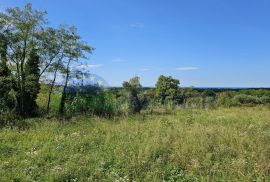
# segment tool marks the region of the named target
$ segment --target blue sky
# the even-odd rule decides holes
[[[0,0],[0,9],[11,6],[22,6],[28,2],[32,3],[34,8],[47,10],[51,27],[60,24],[76,25],[84,40],[96,49],[87,62],[91,72],[101,76],[112,86],[120,86],[122,82],[136,75],[141,77],[142,86],[154,86],[159,75],[170,75],[180,80],[182,86],[213,87],[270,87],[270,10],[270,0],[264,0],[136,0],[48,0],[44,1],[24,0]]]

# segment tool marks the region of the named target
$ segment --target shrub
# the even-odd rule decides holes
[[[146,98],[142,93],[142,87],[140,83],[140,78],[136,76],[136,77],[131,78],[127,83],[127,81],[123,82],[123,87],[124,95],[125,99],[128,104],[129,112],[134,113],[139,113],[142,109],[144,106],[146,102]]]
[[[103,116],[111,116],[114,114],[115,106],[115,100],[114,95],[107,90],[92,90],[94,91],[89,91],[84,93],[80,93],[79,91],[75,93],[68,93],[67,96],[66,108],[69,113],[73,113],[80,112],[80,113],[85,112],[96,115]]]
[[[264,104],[270,104],[270,96],[262,96],[260,99],[263,105]]]
[[[214,91],[211,89],[207,89],[203,91],[201,95],[204,97],[215,97],[216,95],[215,91]]]
[[[0,127],[7,126],[12,126],[19,123],[17,123],[20,119],[21,118],[13,113],[13,112],[5,110],[1,110],[0,113]]]
[[[186,88],[181,91],[183,92],[182,95],[183,95],[185,99],[193,97],[199,97],[200,95],[200,93],[196,90],[194,88],[190,87],[191,88]]]
[[[234,94],[233,92],[229,92],[225,91],[227,92],[222,92],[218,94],[216,101],[216,106],[221,107],[230,107],[234,105],[233,101],[232,101]]]
[[[198,109],[199,108],[203,108],[203,98],[201,97],[190,97],[192,98],[187,98],[185,101],[185,107],[188,108],[194,108]]]
[[[234,96],[233,100],[234,104],[239,105],[243,105],[250,106],[260,104],[262,103],[260,99],[261,98],[259,98],[255,96],[247,95],[243,94],[238,95]]]
[[[214,108],[216,104],[216,102],[215,97],[209,96],[205,97],[203,97],[202,104],[203,104],[203,108]]]

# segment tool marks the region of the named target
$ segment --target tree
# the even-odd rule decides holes
[[[145,99],[144,98],[140,98],[140,94],[142,90],[142,87],[140,83],[140,78],[136,76],[127,81],[123,82],[123,88],[126,95],[125,94],[128,104],[129,110],[133,113],[139,113],[143,107],[144,103],[145,103]]]
[[[39,78],[40,72],[39,64],[40,62],[39,56],[37,54],[36,50],[32,50],[30,53],[30,54],[25,66],[25,76],[26,74],[25,83],[26,84],[25,91],[24,100],[28,102],[25,102],[24,104],[24,108],[26,113],[28,113],[28,115],[34,115],[37,113],[37,109],[38,107],[36,101],[40,88]]]
[[[156,84],[156,99],[162,104],[164,104],[168,102],[178,103],[180,100],[181,99],[179,87],[180,81],[171,77],[172,76],[165,76],[161,75],[158,80]]]
[[[65,103],[66,91],[67,83],[69,78],[70,66],[73,61],[77,61],[81,58],[86,58],[85,52],[92,52],[93,48],[92,48],[82,41],[80,36],[78,35],[75,27],[69,27],[61,26],[57,29],[47,27],[47,20],[44,18],[46,14],[46,11],[33,10],[31,4],[26,4],[23,10],[18,7],[6,9],[5,13],[0,12],[0,33],[4,36],[7,41],[6,56],[8,64],[12,68],[11,73],[14,78],[16,91],[17,111],[23,116],[30,116],[36,109],[36,98],[39,91],[39,80],[48,72],[53,73],[53,78],[50,87],[48,98],[47,110],[49,111],[50,107],[50,102],[57,75],[61,72],[65,71],[65,83],[60,106],[60,111],[63,112]]]
[[[63,33],[65,42],[64,43],[64,57],[65,59],[63,63],[64,63],[65,68],[64,72],[65,76],[65,81],[64,85],[61,99],[59,108],[59,112],[60,114],[64,114],[66,99],[66,91],[70,74],[70,66],[72,62],[75,62],[79,60],[79,58],[87,58],[85,54],[86,53],[91,53],[95,49],[91,47],[86,43],[82,41],[80,36],[78,35],[77,30],[73,25],[72,27],[68,27],[64,29]]]
[[[12,90],[14,85],[12,84],[14,83],[13,80],[11,72],[7,64],[7,42],[3,34],[0,34],[0,105],[2,108],[11,109],[14,107],[14,103],[10,97],[10,93]]]
[[[65,36],[64,38],[65,32],[65,28],[61,25],[58,29],[50,28],[49,28],[41,33],[40,39],[44,41],[41,42],[45,45],[42,46],[46,48],[41,52],[42,58],[41,66],[42,70],[40,73],[40,77],[41,77],[43,73],[48,73],[53,75],[52,80],[48,83],[50,84],[48,96],[47,107],[47,112],[51,111],[50,110],[51,100],[51,95],[52,95],[56,80],[59,73],[60,72],[64,70],[64,62],[63,64],[65,45]]]
[[[17,100],[19,113],[24,116],[27,116],[29,113],[25,109],[26,102],[30,102],[27,100],[25,100],[26,92],[26,76],[25,67],[27,60],[34,49],[38,50],[42,49],[38,36],[41,31],[46,24],[46,20],[44,18],[45,12],[43,11],[33,10],[31,4],[26,4],[24,9],[17,8],[8,8],[5,13],[0,13],[1,27],[5,35],[6,39],[8,41],[7,45],[8,45],[7,57],[10,64],[14,65],[15,69],[13,70],[15,77],[17,92]]]

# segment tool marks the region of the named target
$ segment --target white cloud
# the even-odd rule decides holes
[[[129,25],[133,28],[143,28],[144,26],[144,24],[140,23],[133,23]]]
[[[115,58],[117,59],[113,59],[112,62],[125,62],[125,60],[120,58]]]
[[[148,68],[141,68],[140,71],[144,72],[149,71],[151,70]]]
[[[176,70],[181,71],[192,71],[197,70],[200,68],[198,67],[180,67],[176,68]]]
[[[93,68],[97,68],[103,66],[102,64],[84,64],[77,66],[77,68],[82,69]]]

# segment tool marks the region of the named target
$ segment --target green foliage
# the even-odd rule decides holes
[[[201,95],[204,97],[215,97],[216,95],[215,91],[211,89],[207,89],[203,91]]]
[[[193,109],[191,108],[195,109],[198,109],[203,108],[203,98],[201,97],[191,97],[186,99],[185,100],[185,108],[188,108]]]
[[[41,87],[38,95],[37,102],[39,108],[39,112],[42,113],[46,114],[47,110],[48,94],[50,89],[50,85],[46,84],[41,84]],[[60,88],[62,87],[56,87],[55,89],[54,87],[51,97],[51,105],[50,103],[51,108],[50,112],[51,114],[55,114],[57,113],[59,109],[59,105],[61,97],[61,91],[57,91],[62,89]]]
[[[27,61],[25,65],[25,76],[26,74],[25,81],[25,86],[24,105],[24,110],[27,114],[28,115],[33,115],[37,114],[38,104],[37,106],[36,100],[38,96],[40,88],[39,77],[40,73],[39,64],[40,63],[39,58],[35,50],[32,50]]]
[[[9,111],[7,111],[1,110],[0,113],[0,127],[5,126],[12,124],[12,122],[16,121],[16,116],[14,115]]]
[[[65,82],[59,109],[64,112],[66,94],[65,92],[69,75],[71,62],[77,61],[81,58],[87,58],[85,52],[90,53],[94,50],[86,42],[82,41],[81,37],[78,35],[77,30],[74,26],[69,27],[65,26],[61,26],[57,29],[48,27],[47,21],[45,17],[46,13],[45,11],[35,10],[29,2],[22,8],[18,7],[12,8],[8,8],[3,12],[0,13],[0,26],[1,30],[0,41],[1,61],[0,70],[5,74],[9,74],[13,77],[11,79],[7,75],[4,77],[0,75],[0,86],[5,85],[0,91],[1,101],[2,105],[6,105],[8,99],[3,99],[9,94],[11,81],[13,79],[15,84],[13,84],[16,97],[16,104],[18,113],[24,117],[35,115],[37,112],[37,106],[36,101],[40,87],[39,83],[41,78],[45,73],[53,70],[54,76],[48,98],[47,110],[49,111],[50,107],[51,97],[55,84],[56,77],[62,70],[66,75],[66,82]],[[12,70],[10,71],[6,69],[7,65],[11,65]],[[44,79],[48,78],[47,74]],[[9,48],[7,52],[7,47]]]
[[[140,78],[136,76],[136,77],[131,78],[127,83],[127,81],[123,82],[123,87],[124,95],[126,102],[128,106],[128,110],[132,113],[139,113],[142,109],[146,101],[146,99],[144,95],[142,93],[142,87],[140,83]]]
[[[233,106],[232,97],[233,99],[234,94],[233,92],[229,92],[225,91],[227,92],[222,92],[218,94],[217,100],[216,102],[218,107],[229,107]]]
[[[24,116],[29,116],[36,110],[33,105],[35,105],[34,100],[36,98],[37,92],[30,89],[38,89],[38,85],[32,82],[38,83],[39,79],[39,74],[38,77],[38,81],[36,78],[36,73],[39,65],[35,66],[36,62],[32,60],[36,58],[33,57],[33,51],[42,49],[38,35],[46,24],[44,17],[46,13],[43,11],[33,10],[31,4],[27,4],[22,9],[18,7],[14,8],[7,8],[5,12],[0,13],[0,17],[3,28],[3,36],[8,44],[9,50],[6,57],[7,57],[6,61],[11,65],[13,77],[16,84],[16,90],[17,105],[19,113]]]
[[[59,112],[60,114],[64,114],[65,110],[66,98],[66,91],[71,70],[70,69],[71,63],[77,61],[81,58],[87,58],[85,54],[87,53],[91,53],[95,49],[91,47],[87,44],[87,43],[83,41],[77,32],[77,31],[76,27],[72,26],[70,27],[65,28],[67,27],[62,28],[63,36],[65,41],[64,42],[64,56],[67,60],[64,64],[65,70],[64,68],[65,79],[65,83],[64,83],[62,95],[59,108]]]
[[[192,87],[188,87],[190,88],[186,88],[182,89],[182,93],[185,99],[193,97],[197,97],[201,96],[201,95],[198,90],[196,90]]]
[[[253,106],[259,104],[261,104],[262,103],[260,99],[261,98],[259,98],[255,96],[247,95],[243,94],[239,94],[239,95],[234,96],[233,101],[236,105],[240,105]]]
[[[215,97],[209,96],[205,97],[203,97],[203,102],[202,100],[203,104],[203,108],[212,108],[212,109],[216,107],[216,101]]]
[[[0,181],[121,181],[254,181],[269,181],[270,147],[269,135],[270,131],[270,112],[269,108],[259,106],[251,108],[220,108],[213,110],[199,110],[181,109],[173,114],[135,115],[125,118],[108,119],[99,117],[79,116],[73,118],[67,123],[53,118],[47,119],[26,119],[31,127],[26,131],[22,130],[4,128],[0,129]]]
[[[7,44],[5,39],[2,34],[0,37],[1,41],[0,39],[0,108],[6,109],[9,110],[13,109],[15,107],[15,103],[14,101],[11,93],[14,87],[14,82],[10,69],[8,68],[7,61]]]
[[[156,84],[156,98],[161,104],[165,104],[167,102],[172,102],[176,104],[180,102],[181,98],[179,87],[180,81],[176,79],[174,79],[170,76],[166,77],[166,76],[161,75],[158,80]]]
[[[86,93],[79,93],[81,92],[73,93],[69,93],[67,94],[67,98],[66,107],[67,113],[86,113],[101,116],[110,116],[114,115],[115,105],[115,100],[114,95],[112,95],[109,91],[103,90],[101,90],[97,92],[95,91],[90,91]]]
[[[268,89],[243,89],[245,90],[241,90],[240,89],[239,94],[243,94],[248,95],[260,97],[266,96],[270,96],[270,90]]]
[[[262,96],[260,99],[262,104],[268,104],[269,106],[270,102],[270,96]]]
[[[26,130],[30,127],[29,126],[27,122],[19,115],[14,111],[16,110],[9,111],[11,110],[0,110],[0,128],[16,130],[22,130],[20,131]],[[0,146],[0,150],[2,153],[1,148],[1,144]]]

